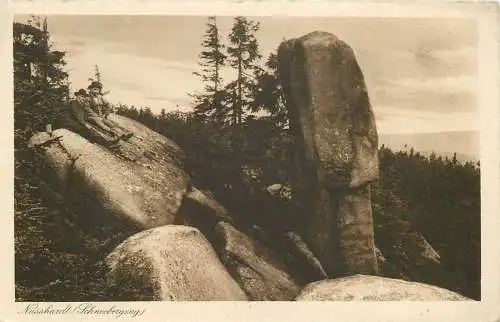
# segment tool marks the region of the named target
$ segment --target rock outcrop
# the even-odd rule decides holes
[[[150,299],[171,301],[246,300],[247,298],[244,292],[231,277],[220,261],[208,240],[196,228],[174,225],[169,225],[148,230],[131,236],[107,256],[106,260],[111,269],[109,276],[110,285],[126,285],[128,289],[137,290],[138,296],[145,296],[139,292],[150,293]]]
[[[140,230],[151,228],[173,223],[182,200],[188,188],[188,178],[181,167],[182,151],[175,144],[159,134],[134,121],[121,116],[111,115],[110,118],[135,134],[129,141],[121,142],[117,150],[111,150],[90,142],[79,135],[65,129],[58,129],[50,135],[44,132],[35,134],[30,141],[31,146],[38,146],[51,138],[61,138],[39,149],[46,167],[52,172],[52,183],[61,194],[77,198],[87,198],[105,212],[123,220]]]
[[[297,39],[289,40],[281,44],[278,54],[280,78],[284,89],[289,113],[294,153],[294,168],[292,183],[294,203],[299,207],[299,219],[303,228],[303,237],[321,262],[329,276],[339,276],[356,273],[378,275],[378,270],[374,247],[374,237],[369,184],[378,178],[378,139],[374,115],[370,103],[363,75],[352,50],[345,42],[326,32],[314,32]]]
[[[225,222],[219,222],[215,229],[218,241],[214,246],[221,259],[233,277],[245,291],[250,300],[270,301],[279,300],[291,300],[299,293],[301,286],[293,278],[287,270],[284,264],[277,255],[272,253],[270,249],[266,247],[257,240],[252,238]]]
[[[296,298],[297,301],[466,301],[470,299],[448,290],[434,286],[414,282],[410,282],[382,277],[361,275],[356,275],[348,277],[321,281],[312,283],[306,286]]]
[[[206,194],[196,188],[192,187],[184,197],[174,224],[197,227],[209,240],[213,240],[213,232],[217,223],[221,221],[234,224],[234,220],[228,210],[208,194]]]
[[[348,44],[331,34],[324,32],[312,32],[300,38],[286,41],[279,47],[280,73],[286,96],[294,138],[303,144],[294,146],[301,157],[297,162],[312,167],[311,171],[319,171],[320,183],[340,187],[356,188],[374,180],[378,179],[378,138],[375,121],[363,76],[353,51]],[[321,170],[316,169],[319,163]]]

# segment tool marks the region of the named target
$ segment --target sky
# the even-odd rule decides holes
[[[475,20],[424,18],[272,17],[247,17],[260,23],[260,29],[256,34],[263,58],[275,51],[283,39],[295,38],[316,30],[331,32],[349,44],[354,51],[365,77],[379,132],[384,133],[419,133],[449,131],[478,131],[479,124],[477,103],[478,63],[478,41],[477,28]],[[201,89],[202,85],[193,72],[198,71],[198,56],[201,50],[202,37],[206,29],[207,16],[94,16],[60,15],[48,17],[48,27],[55,49],[67,52],[67,69],[73,91],[88,85],[88,78],[93,76],[93,66],[98,64],[105,89],[112,91],[106,97],[110,102],[149,107],[157,113],[164,109],[168,111],[178,109],[185,111],[191,110],[191,101],[188,94]],[[216,17],[220,32],[225,43],[235,17]],[[232,74],[224,72],[225,81],[231,80]],[[17,16],[15,21],[25,21],[27,17]]]

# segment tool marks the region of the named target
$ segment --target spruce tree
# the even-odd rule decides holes
[[[227,90],[231,93],[232,107],[232,118],[233,124],[241,124],[244,120],[245,115],[248,111],[252,111],[253,94],[255,90],[256,83],[255,78],[256,74],[260,69],[258,63],[261,57],[257,40],[255,36],[260,27],[259,23],[249,20],[240,16],[235,18],[233,26],[229,35],[229,39],[230,45],[227,50],[229,58],[230,66],[236,70],[236,80],[227,85]]]
[[[102,75],[97,64],[95,65],[94,66],[94,76],[89,78],[88,80],[91,82],[96,82],[101,85],[101,89],[100,91],[102,95],[106,95],[110,93],[112,91],[106,90],[108,91],[103,91],[103,88]]]
[[[288,113],[285,103],[285,99],[280,80],[278,70],[277,53],[271,53],[268,58],[265,64],[266,68],[259,71],[257,71],[256,78],[257,82],[254,93],[253,110],[263,110],[269,113],[268,119],[279,129],[283,130],[288,128]]]
[[[206,33],[203,38],[202,45],[203,49],[199,55],[201,71],[193,73],[200,77],[204,85],[204,92],[191,95],[195,101],[195,114],[204,119],[211,117],[218,121],[224,122],[224,112],[222,104],[223,96],[222,85],[221,69],[224,65],[226,57],[223,52],[224,48],[220,38],[215,15],[208,18]]]
[[[25,140],[36,131],[44,129],[45,125],[54,121],[64,107],[69,97],[68,75],[63,69],[65,65],[64,52],[53,50],[48,29],[47,19],[35,18],[27,23],[14,23],[13,28],[14,66],[14,120],[16,139]]]

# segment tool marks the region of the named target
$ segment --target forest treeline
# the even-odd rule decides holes
[[[164,111],[155,115],[149,107],[137,107],[120,104],[115,106],[116,112],[136,120],[173,140],[183,148],[186,156],[185,167],[197,187],[211,191],[223,205],[248,221],[266,224],[270,213],[262,210],[274,209],[273,220],[285,221],[291,208],[270,207],[260,195],[268,185],[279,183],[286,186],[289,182],[291,155],[287,113],[278,75],[276,53],[271,54],[264,62],[260,53],[257,36],[260,24],[238,16],[226,40],[220,35],[215,18],[210,17],[202,41],[199,76],[204,90],[191,94],[194,112]],[[49,122],[57,129],[61,116],[67,112],[70,99],[68,74],[64,72],[65,52],[53,49],[46,20],[34,18],[30,23],[14,23],[15,208],[16,299],[30,301],[53,300],[75,301],[92,300],[110,300],[112,296],[104,281],[105,267],[100,256],[110,247],[110,240],[83,230],[66,218],[72,218],[63,205],[52,203],[44,197],[37,177],[40,169],[31,150],[27,149],[27,141],[33,133],[44,130]],[[372,198],[375,221],[376,243],[392,266],[391,276],[436,284],[476,299],[480,297],[480,173],[479,163],[459,161],[434,155],[427,157],[413,151],[393,151],[381,145],[380,150],[380,180],[373,185]],[[416,231],[421,232],[441,256],[440,273],[417,270],[409,258],[411,235]],[[221,70],[234,69],[234,80],[223,80]]]

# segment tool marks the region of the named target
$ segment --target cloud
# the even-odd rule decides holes
[[[399,106],[400,109],[419,110],[432,110],[440,113],[459,112],[475,112],[477,109],[477,77],[461,76],[463,77],[416,78],[379,79],[378,84],[371,93],[374,104]]]
[[[86,42],[82,40],[70,40],[68,44],[72,47],[82,47],[86,45]]]
[[[132,81],[130,81],[120,78],[111,75],[106,77],[108,85],[107,83],[108,88],[111,83],[114,87],[118,87],[125,90],[135,91],[139,91],[141,90],[143,86]]]
[[[390,86],[393,91],[405,91],[409,89],[416,91],[450,91],[454,92],[459,91],[475,92],[478,79],[477,77],[463,76],[458,77],[446,77],[424,78],[408,78],[386,79],[382,80],[385,86]]]
[[[380,133],[430,133],[448,131],[475,131],[479,129],[479,117],[477,113],[465,112],[458,112],[446,114],[434,111],[429,111],[401,109],[400,106],[374,106],[374,112],[376,117],[378,129]]]
[[[157,101],[166,102],[164,101],[169,101],[169,99],[167,97],[163,96],[151,96],[147,97],[147,99]]]
[[[170,60],[168,61],[163,61],[160,63],[163,68],[172,69],[174,69],[179,71],[183,71],[191,73],[198,70],[199,66],[195,63],[190,63],[175,61]]]
[[[432,49],[432,55],[441,60],[446,61],[459,62],[464,60],[468,60],[475,61],[477,60],[478,50],[477,52],[477,47],[473,46],[458,46],[457,48],[449,49]]]
[[[420,47],[412,52],[413,58],[416,62],[418,64],[432,76],[441,77],[450,76],[473,75],[477,74],[477,52],[475,48],[467,47],[462,47],[449,50],[447,49],[435,49],[431,47]]]
[[[168,98],[167,100],[172,103],[178,105],[185,107],[189,107],[192,101],[192,100],[190,97],[186,96],[184,97],[172,98]]]
[[[363,49],[357,49],[356,53],[361,67],[368,79],[373,78],[391,79],[408,78],[423,78],[427,79],[432,78],[459,77],[472,77],[478,75],[478,67],[477,52],[475,48],[471,47],[458,47],[450,50],[446,49],[439,50],[427,47],[412,46],[412,47],[396,49],[373,48]]]
[[[87,41],[85,52],[80,52],[76,55],[70,55],[67,59],[72,89],[76,89],[88,86],[88,80],[93,74],[95,63],[99,66],[105,88],[111,91],[107,96],[108,101],[139,106],[150,106],[154,112],[158,112],[163,108],[170,110],[179,108],[186,109],[186,105],[189,101],[188,93],[199,89],[200,83],[197,77],[192,73],[196,64],[149,57],[144,57],[125,52],[116,51],[113,47]],[[69,42],[65,42],[72,52],[74,48],[70,46]]]

